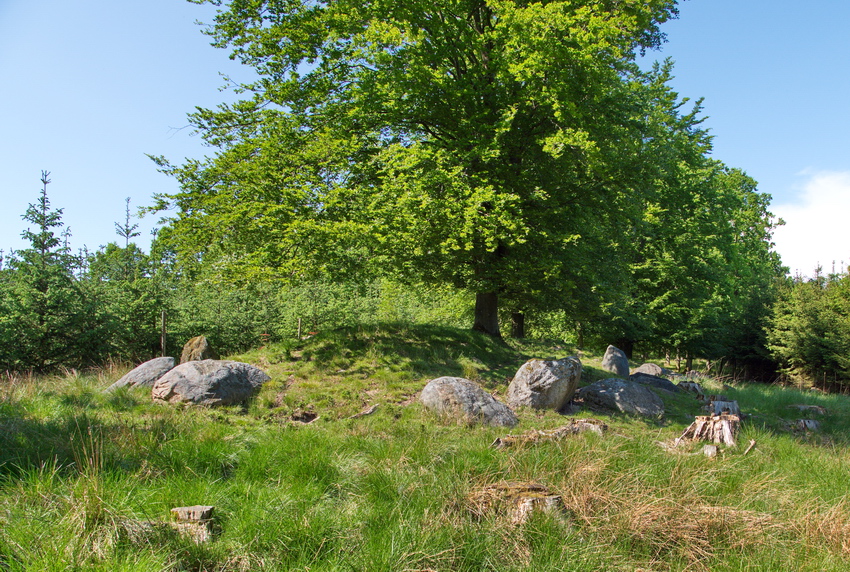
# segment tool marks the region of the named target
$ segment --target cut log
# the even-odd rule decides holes
[[[696,441],[706,441],[726,445],[730,447],[736,446],[735,438],[737,434],[740,424],[740,416],[732,414],[720,414],[722,415],[700,416],[696,417],[695,421],[691,424],[675,442],[675,446],[685,440]]]
[[[370,415],[374,413],[378,409],[378,404],[376,404],[360,412],[349,417],[348,419],[355,419]]]
[[[789,408],[793,408],[797,409],[801,412],[814,413],[821,415],[827,414],[826,408],[816,405],[794,404],[788,406]]]

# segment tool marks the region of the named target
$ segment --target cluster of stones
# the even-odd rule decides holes
[[[532,359],[521,366],[508,387],[505,403],[501,403],[474,382],[458,377],[442,377],[429,381],[419,397],[425,407],[442,417],[461,422],[513,427],[519,422],[513,411],[519,407],[527,407],[538,410],[563,410],[575,396],[591,407],[656,418],[664,413],[664,403],[653,389],[676,394],[685,390],[661,376],[671,373],[654,364],[645,364],[629,373],[628,360],[623,352],[609,345],[603,358],[602,367],[618,376],[602,380],[578,390],[582,367],[578,357],[569,357],[558,360]]]
[[[513,427],[519,422],[512,409],[523,406],[539,409],[560,409],[566,405],[575,392],[581,375],[581,363],[576,357],[569,357],[559,360],[530,360],[521,366],[510,385],[507,394],[507,405],[500,402],[471,380],[454,377],[442,377],[430,381],[421,392],[420,399],[425,407],[442,417],[469,423],[479,422],[491,425]]]
[[[270,380],[269,376],[259,368],[246,363],[229,360],[219,360],[204,336],[198,336],[189,340],[184,347],[179,366],[174,357],[161,357],[150,360],[138,366],[109,387],[106,391],[113,391],[122,387],[150,387],[153,400],[171,403],[187,403],[206,406],[229,405],[243,403],[259,392],[262,384]]]

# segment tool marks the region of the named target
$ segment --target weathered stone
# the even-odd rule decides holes
[[[547,360],[533,359],[528,361],[520,367],[509,386],[507,393],[507,405],[512,408],[526,406],[536,409],[550,409],[559,410],[566,404],[576,391],[581,375],[581,363],[577,357],[569,357],[558,360]]]
[[[152,387],[156,381],[169,371],[175,367],[176,361],[174,357],[160,357],[145,362],[133,369],[107,388],[106,391],[113,391],[121,387]]]
[[[514,426],[518,423],[518,419],[508,407],[498,401],[472,381],[466,379],[454,377],[441,377],[429,381],[420,395],[420,400],[426,408],[445,418],[470,424],[479,422],[495,426]]]
[[[596,382],[579,390],[577,393],[586,404],[625,413],[646,416],[658,416],[664,414],[664,406],[662,400],[650,389],[640,384],[615,378],[611,378]]]
[[[629,374],[629,366],[628,359],[624,352],[612,345],[609,345],[603,357],[601,366],[605,371],[609,371],[622,378],[628,378]]]
[[[271,379],[267,374],[255,366],[241,362],[222,360],[204,360],[189,362],[179,365],[167,373],[154,384],[152,391],[153,399],[172,403],[183,402],[209,406],[234,404],[246,401],[258,392],[263,383]]]
[[[192,361],[198,361],[210,359],[219,359],[216,353],[209,344],[205,336],[196,336],[187,341],[182,351],[180,362],[182,364]]]
[[[631,370],[631,375],[633,375],[641,373],[659,377],[663,377],[668,376],[671,372],[670,370],[653,363],[644,363],[638,367]]]
[[[673,393],[681,393],[687,391],[683,388],[682,388],[668,380],[657,376],[643,373],[634,373],[629,376],[629,380],[643,385],[652,387]]]

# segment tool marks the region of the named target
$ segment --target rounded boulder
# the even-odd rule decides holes
[[[453,377],[441,377],[429,381],[420,395],[420,400],[425,408],[444,418],[467,424],[484,423],[489,425],[513,427],[518,423],[518,419],[510,409],[472,381],[463,378]]]
[[[564,407],[576,391],[581,376],[582,368],[580,360],[575,357],[569,357],[558,360],[551,360],[531,359],[520,367],[508,388],[507,397],[508,406],[513,408],[525,406],[537,409],[550,409],[559,410]]]
[[[207,359],[199,361],[192,361],[179,365],[164,375],[152,386],[152,399],[176,404],[182,402],[208,406],[229,405],[245,402],[259,391],[263,383],[271,379],[267,374],[253,365],[236,361]]]
[[[604,379],[578,390],[578,396],[582,398],[585,404],[634,415],[653,417],[664,415],[664,402],[651,390],[646,386],[630,381],[614,378]]]

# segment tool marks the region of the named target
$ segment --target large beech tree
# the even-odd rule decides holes
[[[679,114],[663,73],[639,71],[635,54],[660,45],[659,25],[676,14],[675,0],[583,0],[530,2],[507,0],[343,0],[323,2],[308,0],[207,0],[221,8],[207,31],[214,43],[257,72],[254,82],[241,86],[247,97],[241,102],[191,114],[193,125],[216,150],[214,157],[175,166],[158,157],[162,169],[180,179],[181,192],[160,197],[160,208],[177,207],[163,235],[186,260],[213,265],[235,276],[294,275],[324,269],[338,273],[371,268],[411,280],[447,283],[476,292],[475,328],[499,336],[498,300],[563,299],[590,282],[599,268],[616,266],[617,241],[625,240],[623,220],[640,214],[641,194],[651,187],[665,158],[654,143],[674,132],[692,132],[697,121]],[[662,106],[675,120],[663,124],[653,118],[655,107]],[[695,141],[694,153],[703,153],[702,143]]]

